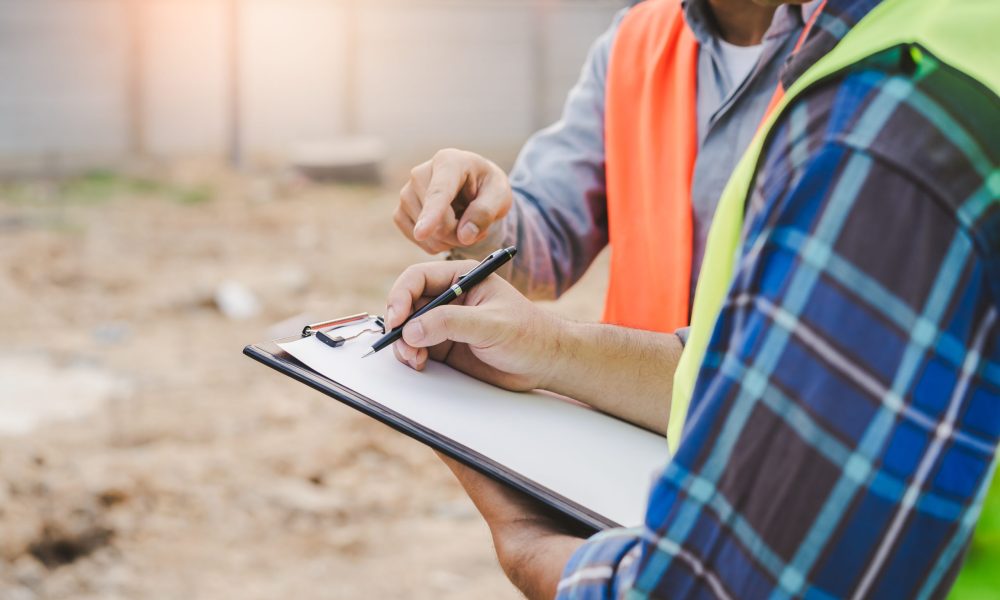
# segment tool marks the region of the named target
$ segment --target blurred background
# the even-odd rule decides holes
[[[495,563],[488,532],[447,471],[427,449],[240,355],[243,345],[297,332],[307,322],[364,310],[381,313],[387,288],[405,265],[429,258],[398,234],[390,218],[408,169],[448,145],[476,151],[508,167],[529,134],[554,120],[593,40],[607,27],[623,0],[0,0],[0,598],[517,598]],[[601,258],[582,283],[550,309],[581,318],[597,318],[603,299],[606,261]]]
[[[269,166],[290,158],[305,147],[347,136],[374,136],[385,146],[386,158],[399,167],[445,145],[467,147],[509,162],[527,135],[557,119],[567,90],[575,80],[587,48],[625,0],[31,0],[0,0],[0,157],[7,172],[61,172],[82,167],[108,167],[139,158],[226,158],[245,167]]]
[[[403,267],[430,258],[403,240],[390,219],[409,168],[446,146],[473,150],[508,168],[528,135],[555,120],[591,44],[627,0],[0,0],[0,599],[54,598],[517,598],[495,562],[487,529],[446,469],[423,447],[240,355],[243,345],[298,333],[303,324],[360,311],[382,312],[386,291]],[[581,283],[550,308],[576,318],[597,319],[603,300],[607,262],[602,256]],[[973,548],[966,597],[995,598],[1000,575],[984,548]]]

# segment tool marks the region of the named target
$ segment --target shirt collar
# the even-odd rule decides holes
[[[771,23],[763,38],[765,42],[777,38],[786,36],[791,32],[800,30],[815,8],[819,5],[820,0],[812,0],[804,6],[790,4],[779,6],[776,10]],[[682,0],[681,4],[687,22],[700,45],[707,45],[720,38],[718,27],[711,9],[708,4],[708,0]]]

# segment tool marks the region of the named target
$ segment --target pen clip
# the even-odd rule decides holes
[[[487,256],[483,259],[475,266],[465,273],[461,275],[456,279],[456,283],[460,282],[474,271],[488,262],[497,253],[495,252]]]

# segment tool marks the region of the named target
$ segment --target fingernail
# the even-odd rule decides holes
[[[386,310],[386,324],[389,324],[390,328],[395,322],[395,316],[396,312],[393,306],[388,306]]]
[[[413,321],[406,326],[407,331],[405,332],[410,341],[418,342],[424,338],[424,329],[420,321]]]
[[[421,219],[416,222],[414,229],[415,232],[419,231],[423,231],[425,229],[426,221],[425,219]]]
[[[467,241],[473,241],[480,234],[480,229],[475,223],[469,222],[462,226],[461,233],[463,238]]]

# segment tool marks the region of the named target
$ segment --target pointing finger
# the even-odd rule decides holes
[[[427,239],[443,226],[450,225],[453,229],[455,220],[454,212],[451,205],[464,185],[467,176],[453,155],[449,153],[441,152],[434,159],[434,170],[425,195],[423,201],[422,209],[414,229],[414,236],[416,240],[421,241]]]

